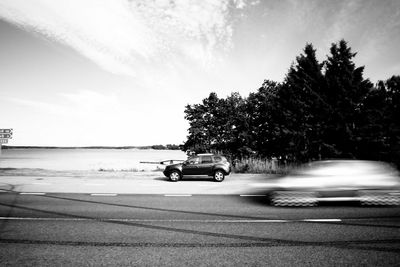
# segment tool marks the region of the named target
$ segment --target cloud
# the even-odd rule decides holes
[[[55,104],[49,101],[48,102],[28,99],[24,98],[6,97],[4,99],[13,103],[30,108],[44,113],[48,115],[53,115],[74,118],[78,120],[81,119],[85,120],[90,119],[102,120],[107,119],[112,119],[114,116],[119,115],[123,112],[120,106],[120,102],[115,93],[108,93],[104,94],[88,90],[82,90],[75,93],[67,93],[57,94],[58,97],[51,99],[63,104]]]
[[[103,94],[89,90],[83,90],[76,93],[65,93],[60,95],[66,99],[73,104],[73,108],[78,110],[80,114],[94,113],[103,112],[113,112],[118,111],[120,104],[117,96],[113,93]]]
[[[68,114],[68,109],[62,106],[61,106],[54,104],[41,101],[37,101],[20,98],[10,97],[4,97],[4,99],[13,103],[31,108],[31,110],[37,110],[42,111],[47,113],[45,114],[59,115],[63,115]]]
[[[0,18],[28,30],[41,34],[50,39],[68,45],[96,63],[104,69],[113,73],[135,76],[140,75],[141,69],[155,66],[159,67],[168,62],[187,60],[201,66],[206,66],[217,60],[219,52],[228,49],[232,46],[232,26],[231,11],[245,8],[247,3],[243,0],[206,0],[202,1],[192,0],[156,0],[152,1],[142,0],[133,1],[119,0],[73,0],[65,1],[43,0],[30,1],[18,0],[1,0],[0,5]]]

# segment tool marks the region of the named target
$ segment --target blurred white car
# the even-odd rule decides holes
[[[386,163],[373,161],[347,160],[329,160],[327,161],[318,161],[306,164],[278,180],[275,185],[270,195],[271,204],[275,206],[313,206],[322,201],[359,201],[364,205],[400,205],[400,180],[398,171],[390,165]]]

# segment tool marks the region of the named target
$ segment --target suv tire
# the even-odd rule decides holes
[[[174,170],[170,172],[169,176],[169,180],[172,182],[176,182],[180,180],[181,179],[181,175],[179,171]]]
[[[225,174],[222,170],[217,170],[214,172],[214,176],[213,176],[215,181],[218,182],[222,182],[224,180]]]

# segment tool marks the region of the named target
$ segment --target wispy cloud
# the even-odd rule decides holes
[[[5,100],[18,105],[27,107],[37,111],[43,112],[48,115],[54,115],[79,119],[85,119],[89,118],[102,119],[114,116],[116,114],[122,113],[118,97],[113,93],[108,93],[104,94],[88,90],[83,90],[73,93],[64,93],[56,95],[53,99],[62,104],[55,104],[49,101],[29,100],[31,99],[12,97],[4,97]]]
[[[218,52],[231,46],[232,29],[231,10],[241,9],[246,6],[245,0],[177,0],[173,1],[161,0],[148,1],[144,0],[131,1],[121,0],[73,0],[65,1],[43,0],[32,1],[16,0],[1,0],[0,5],[0,18],[24,28],[41,34],[52,40],[63,43],[73,48],[105,69],[117,74],[136,75],[143,66],[155,66],[176,60],[188,60],[203,66],[209,64],[218,58]]]
[[[63,115],[68,114],[68,110],[66,107],[46,102],[40,101],[31,100],[22,98],[10,97],[4,97],[4,100],[8,101],[12,103],[30,108],[32,110],[36,110],[43,111],[50,115]]]
[[[115,93],[103,94],[89,90],[83,90],[76,93],[65,93],[60,95],[67,99],[71,103],[73,108],[78,110],[80,114],[96,113],[101,112],[114,112],[118,110],[120,105],[118,98]]]

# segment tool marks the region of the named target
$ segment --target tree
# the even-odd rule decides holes
[[[345,41],[341,40],[337,43],[333,43],[326,61],[319,63],[316,57],[316,51],[311,44],[307,44],[290,68],[282,83],[265,80],[260,88],[246,98],[241,97],[239,93],[234,93],[222,100],[213,92],[199,104],[187,105],[185,111],[185,117],[190,123],[188,139],[183,146],[185,150],[189,149],[199,152],[221,152],[229,155],[233,158],[249,157],[254,155],[267,158],[276,157],[292,161],[306,161],[325,158],[345,157],[391,161],[400,166],[400,76],[394,76],[385,81],[380,81],[375,88],[369,80],[363,78],[364,67],[357,67],[353,61],[356,54],[352,52]]]
[[[185,109],[185,117],[189,122],[190,127],[188,128],[189,134],[188,139],[185,143],[183,147],[184,150],[192,150],[196,152],[196,153],[209,151],[216,142],[217,135],[215,133],[215,117],[218,113],[217,109],[220,101],[216,93],[210,93],[209,98],[203,99],[202,104],[187,105]]]
[[[376,87],[366,98],[363,104],[363,111],[366,115],[361,139],[364,145],[360,150],[360,157],[371,159],[375,159],[394,162],[393,163],[400,167],[400,76],[394,76],[385,81],[379,81]]]
[[[252,153],[251,145],[252,141],[252,136],[249,131],[250,127],[249,120],[249,113],[246,112],[246,99],[242,98],[239,93],[235,92],[226,98],[221,100],[220,110],[221,109],[219,120],[218,120],[217,124],[221,125],[221,131],[219,131],[219,135],[222,139],[221,144],[217,149],[236,158],[240,158],[248,156]]]
[[[381,85],[385,87],[387,91],[387,107],[388,105],[386,116],[388,124],[386,137],[389,149],[389,155],[388,160],[394,162],[400,169],[400,76],[393,76],[382,84]]]
[[[246,108],[246,112],[248,115],[248,126],[249,124],[248,132],[251,137],[252,142],[249,142],[250,146],[262,157],[273,157],[280,156],[280,147],[279,143],[281,134],[279,121],[278,117],[281,113],[277,105],[277,93],[281,85],[266,79],[256,93],[251,93],[247,99]]]
[[[356,55],[343,39],[337,44],[332,44],[330,51],[331,54],[325,62],[325,77],[327,84],[327,102],[332,108],[332,113],[326,118],[327,126],[324,138],[331,146],[324,152],[327,157],[355,157],[357,148],[357,131],[358,123],[357,118],[359,117],[361,105],[363,100],[374,85],[368,79],[363,79],[363,73],[364,67],[356,67],[353,59]]]
[[[278,91],[274,103],[275,108],[272,117],[272,121],[279,126],[273,128],[279,129],[279,136],[276,136],[280,143],[281,156],[288,157],[296,161],[306,161],[312,158],[320,158],[320,148],[323,142],[322,137],[323,129],[322,118],[327,112],[329,106],[326,102],[324,78],[322,72],[322,66],[316,58],[315,50],[311,44],[307,44],[304,49],[304,53],[297,57],[295,63],[291,66],[283,84]],[[277,109],[281,112],[276,113]]]

